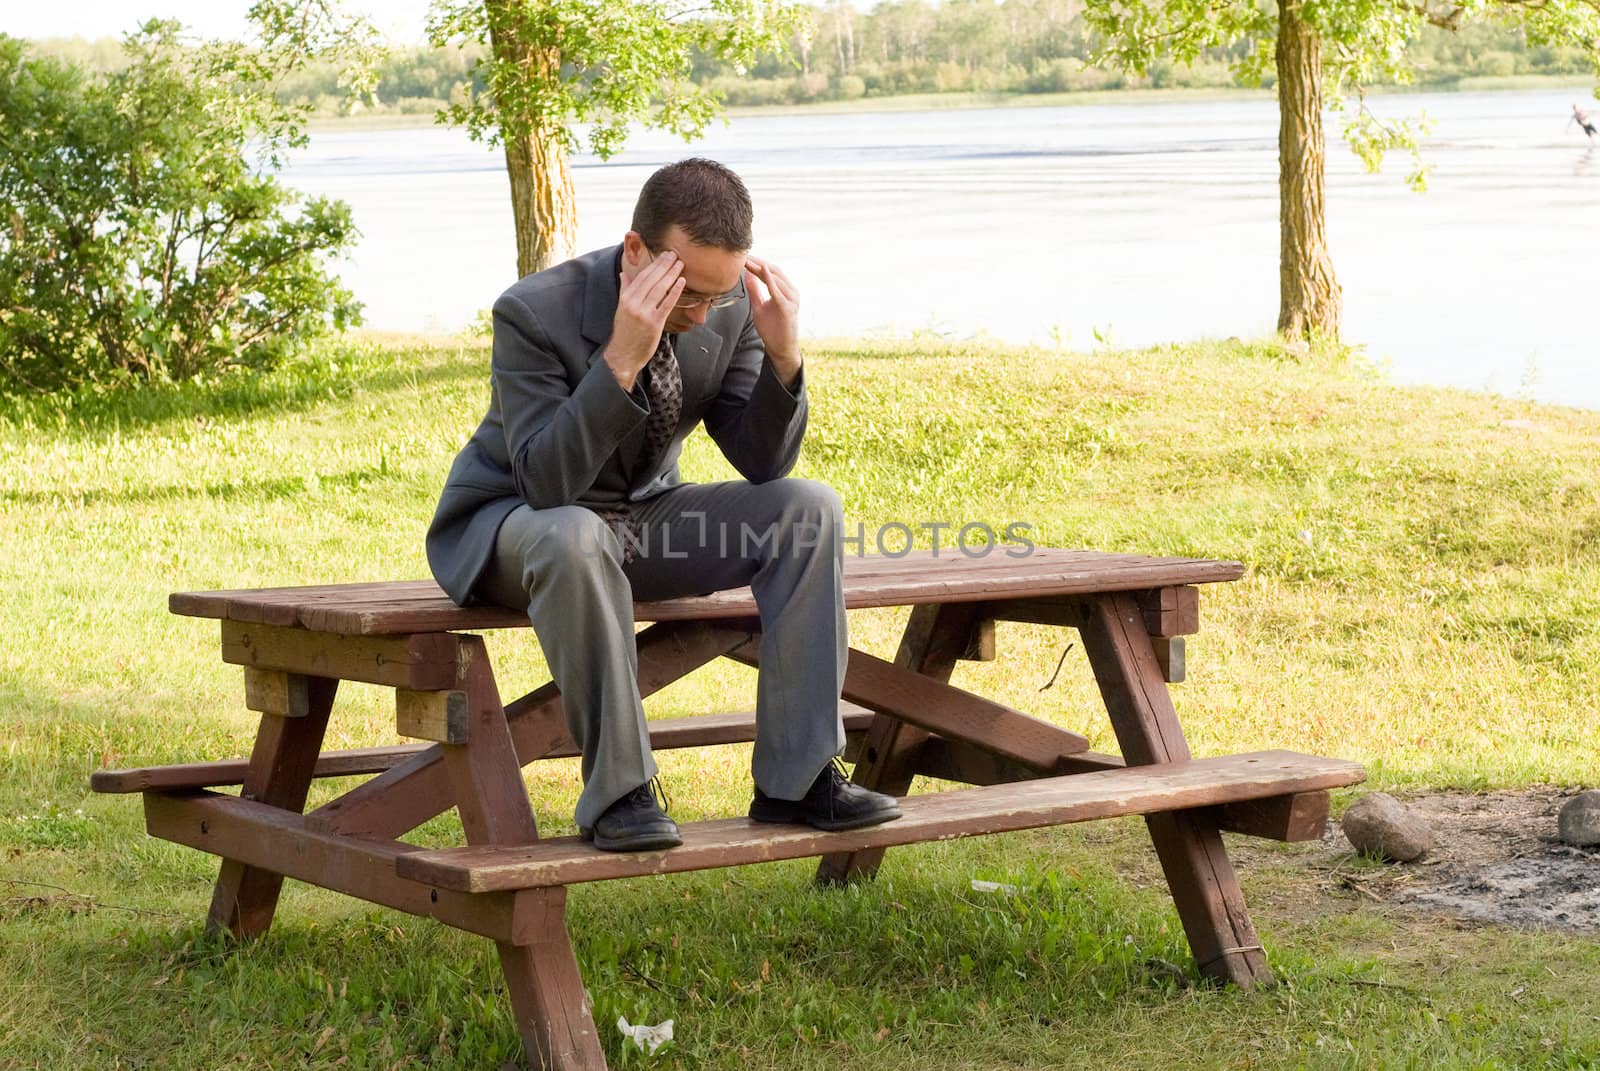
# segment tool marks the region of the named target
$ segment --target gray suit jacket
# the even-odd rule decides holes
[[[464,605],[491,560],[500,523],[521,503],[539,509],[571,505],[595,506],[648,499],[681,483],[677,465],[683,439],[703,420],[712,438],[741,475],[754,483],[785,476],[797,460],[808,411],[802,377],[792,393],[776,376],[753,326],[748,300],[709,313],[706,323],[675,338],[682,373],[685,403],[671,447],[648,471],[638,471],[649,405],[641,383],[625,392],[602,358],[618,302],[620,247],[613,245],[519,280],[494,304],[491,398],[487,415],[454,461],[426,538],[427,557],[434,577],[455,602]]]

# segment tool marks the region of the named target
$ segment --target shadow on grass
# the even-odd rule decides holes
[[[403,389],[416,390],[457,383],[475,385],[487,382],[487,344],[453,339],[423,340],[407,345],[356,338],[337,341],[271,372],[231,375],[215,381],[158,384],[135,388],[84,390],[70,394],[0,397],[0,423],[65,436],[92,436],[156,428],[181,421],[246,418],[263,413],[277,414],[310,409],[327,402],[346,400],[357,392],[379,395]]]
[[[0,501],[28,505],[42,505],[68,501],[79,507],[107,504],[142,504],[188,500],[228,501],[269,500],[299,496],[318,487],[352,489],[386,480],[399,479],[401,474],[380,465],[331,474],[248,479],[196,486],[177,484],[131,487],[116,490],[92,489],[73,491],[0,490]]]

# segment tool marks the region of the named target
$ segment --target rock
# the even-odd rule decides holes
[[[1578,794],[1563,805],[1559,813],[1558,830],[1561,841],[1571,846],[1586,847],[1600,845],[1600,790],[1590,790]]]
[[[1354,803],[1346,812],[1341,823],[1343,831],[1350,842],[1358,851],[1400,862],[1410,862],[1420,858],[1434,847],[1433,831],[1427,820],[1386,793],[1371,793]]]

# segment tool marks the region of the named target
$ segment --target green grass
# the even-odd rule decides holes
[[[246,753],[254,730],[235,670],[217,660],[215,625],[165,614],[169,590],[425,577],[421,539],[446,467],[486,405],[486,348],[476,341],[357,338],[269,378],[122,396],[7,403],[0,413],[0,587],[8,617],[0,668],[0,1068],[494,1068],[521,1055],[488,942],[291,883],[270,937],[230,951],[200,933],[215,860],[144,836],[137,800],[88,794],[92,769]],[[1299,359],[1272,344],[1205,344],[1086,354],[962,345],[820,344],[810,359],[813,420],[800,472],[838,487],[853,523],[1031,523],[1041,544],[1239,558],[1246,579],[1206,591],[1177,704],[1197,753],[1285,746],[1363,760],[1375,786],[1399,790],[1595,783],[1593,724],[1600,683],[1600,415],[1460,392],[1395,388],[1335,359]],[[1600,942],[1421,921],[1346,898],[1294,848],[1252,851],[1243,880],[1282,985],[1249,995],[1191,986],[1161,965],[1193,966],[1138,822],[1122,822],[895,850],[878,883],[837,893],[812,890],[803,862],[576,888],[569,896],[572,931],[614,1067],[1028,1068],[1149,1066],[1562,1068],[1600,1065]],[[959,666],[956,681],[1115,746],[1079,651],[1043,691],[1070,636],[1037,626],[1001,625],[999,661]],[[736,748],[661,757],[680,819],[735,813],[748,801],[747,752]],[[652,717],[748,708],[754,676],[715,666],[647,702]],[[351,685],[336,712],[329,747],[394,742],[392,699]],[[528,786],[544,830],[569,832],[577,768],[562,761],[529,769]],[[526,632],[492,637],[502,689],[521,692],[545,679],[536,645]],[[617,1015],[639,1023],[675,1018],[678,1039],[651,1061],[617,1044]],[[856,644],[891,654],[904,611],[854,616]],[[686,453],[690,479],[728,474],[707,440]],[[1018,885],[1016,897],[972,892],[974,876]],[[418,832],[430,844],[458,835],[447,817]]]

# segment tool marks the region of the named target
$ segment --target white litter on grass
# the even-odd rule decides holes
[[[674,1020],[670,1019],[656,1025],[630,1025],[624,1016],[619,1016],[617,1023],[618,1029],[624,1036],[632,1039],[639,1048],[652,1055],[662,1043],[672,1040]]]
[[[1018,887],[1012,884],[1001,883],[977,879],[972,879],[970,883],[972,890],[979,892],[1001,893],[1008,896],[1012,896],[1018,893]]]

